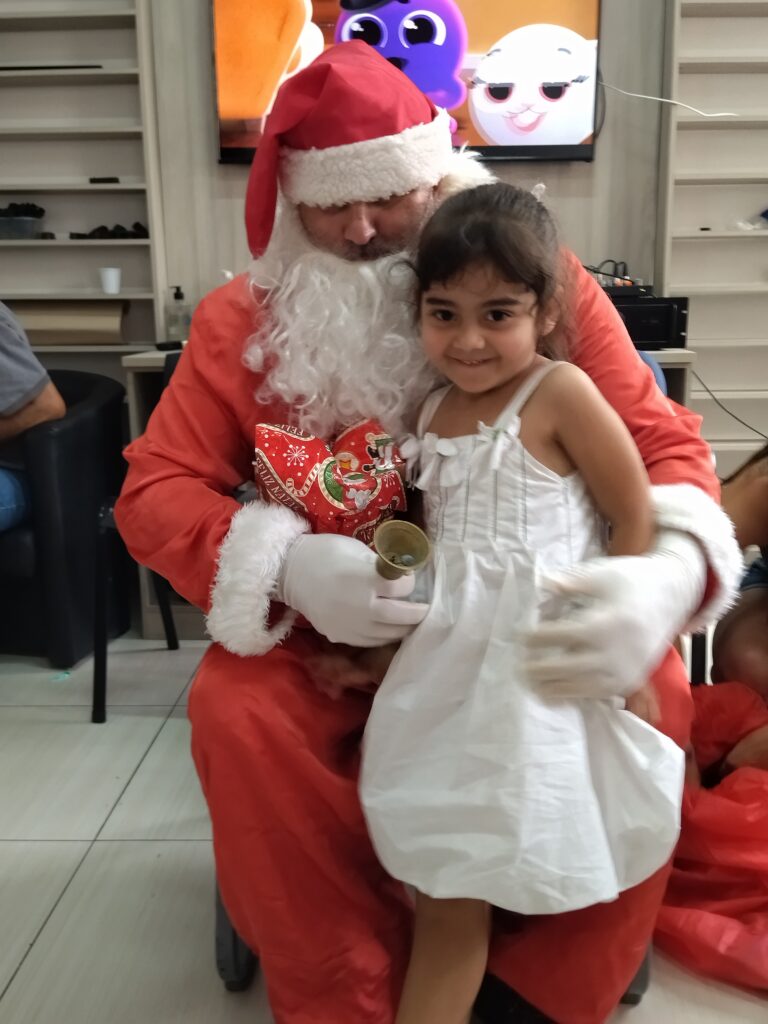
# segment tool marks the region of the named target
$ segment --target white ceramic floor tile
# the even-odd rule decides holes
[[[768,1019],[768,999],[700,978],[688,972],[660,954],[654,954],[650,988],[638,1007],[622,1007],[611,1019],[611,1024],[765,1024]]]
[[[0,842],[0,920],[2,924],[2,940],[0,944],[0,993],[4,989],[75,870],[89,845],[85,842]]]
[[[272,1024],[261,984],[245,994],[228,994],[216,974],[213,953],[213,871],[211,846],[206,842],[96,842],[0,1003],[0,1018],[4,1024],[247,1024]]]
[[[116,807],[99,836],[99,840],[132,839],[210,839],[211,832],[208,814],[195,771],[190,751],[190,726],[186,716],[186,708],[181,707],[174,710]]]
[[[128,636],[110,642],[107,663],[107,701],[109,706],[173,706],[187,685],[208,645],[201,642],[183,642],[178,651],[168,651],[163,642]],[[93,658],[86,658],[70,671],[55,670],[39,659],[23,659],[4,656],[0,661],[0,706],[91,706]]]
[[[0,709],[0,829],[0,839],[26,840],[35,839],[72,840],[93,838],[104,823],[125,786],[163,724],[170,708],[148,708],[114,709],[104,725],[91,725],[88,709],[56,707],[7,707]]]

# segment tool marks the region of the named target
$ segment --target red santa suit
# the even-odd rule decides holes
[[[231,493],[252,475],[252,441],[256,422],[290,422],[293,412],[279,402],[258,406],[253,396],[265,379],[244,366],[243,350],[266,316],[270,300],[241,276],[205,297],[195,313],[188,345],[145,433],[126,450],[130,470],[116,510],[116,520],[133,556],[165,577],[182,596],[205,611],[214,641],[198,669],[189,702],[193,755],[212,818],[218,883],[237,933],[258,953],[277,1024],[392,1024],[409,952],[411,909],[401,885],[384,874],[369,840],[357,796],[359,745],[372,699],[354,690],[335,701],[317,689],[304,663],[317,641],[312,630],[291,630],[294,614],[271,599],[285,551],[306,526],[289,510],[255,503],[240,508]],[[588,373],[631,430],[652,480],[658,523],[695,534],[710,565],[709,611],[723,604],[734,569],[732,540],[719,508],[710,450],[699,435],[700,418],[666,400],[638,357],[611,302],[573,256],[569,257],[575,363]],[[563,1024],[601,1024],[618,1002],[645,954],[669,873],[666,868],[614,902],[563,915],[523,918],[500,914],[495,925],[488,970],[552,1019]],[[670,650],[654,675],[662,710],[661,728],[683,746],[688,742],[692,711],[688,681],[678,654]],[[271,230],[275,196],[251,189],[248,208],[251,242],[258,252]],[[277,144],[268,143],[262,161],[277,159]],[[416,186],[404,180],[399,195]]]

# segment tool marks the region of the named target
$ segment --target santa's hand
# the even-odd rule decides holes
[[[553,596],[540,624],[526,637],[528,678],[548,697],[599,698],[628,695],[637,690],[661,661],[669,644],[681,632],[702,600],[706,579],[706,563],[700,547],[690,535],[668,530],[659,535],[655,548],[645,556],[601,557],[580,564],[552,578],[548,587]]]
[[[376,572],[376,555],[364,543],[349,537],[330,534],[303,534],[289,548],[283,565],[276,596],[287,605],[302,614],[316,630],[333,642],[360,647],[373,647],[403,639],[426,615],[428,605],[403,600],[414,590],[415,579],[412,575],[386,581]]]

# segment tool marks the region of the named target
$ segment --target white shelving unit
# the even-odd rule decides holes
[[[662,294],[690,297],[688,343],[698,353],[691,383],[691,407],[704,416],[704,434],[714,449],[720,475],[726,475],[766,442],[718,406],[718,402],[768,436],[768,230],[743,231],[735,226],[768,208],[768,0],[674,0],[668,5],[666,95],[708,112],[735,112],[732,118],[704,118],[691,111],[665,105],[658,229],[657,284]]]
[[[122,337],[119,344],[34,344],[45,365],[90,368],[122,377],[120,356],[152,346],[163,334],[163,300],[167,292],[153,75],[150,0],[0,0],[0,206],[31,201],[47,210],[41,230],[55,234],[55,239],[0,240],[0,298],[11,306],[20,301],[116,301],[99,290],[99,266],[120,266],[122,273]],[[149,239],[70,239],[69,232],[87,233],[100,225],[132,227],[137,221],[149,229]],[[118,182],[89,183],[90,177],[118,177]]]

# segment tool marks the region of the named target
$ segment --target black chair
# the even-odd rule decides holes
[[[92,651],[94,624],[93,578],[96,556],[96,525],[98,511],[107,496],[118,492],[124,471],[121,454],[124,387],[112,379],[88,372],[55,370],[49,374],[66,403],[67,413],[62,419],[41,424],[23,433],[13,446],[13,464],[25,471],[30,486],[32,511],[30,521],[0,534],[0,650],[20,654],[46,656],[55,668],[69,668]],[[123,563],[114,558],[107,588],[112,594],[107,630],[114,637],[129,628],[129,603]]]
[[[106,723],[107,655],[109,635],[109,610],[110,594],[109,581],[112,574],[111,560],[116,554],[115,550],[124,551],[118,537],[114,520],[114,506],[116,498],[111,499],[100,507],[97,519],[97,549],[94,576],[95,580],[94,648],[91,721],[95,724]],[[149,572],[160,611],[168,650],[179,650],[179,644],[170,602],[171,589],[166,580],[154,572]]]
[[[107,653],[109,634],[109,581],[112,571],[112,562],[117,550],[124,552],[114,521],[115,496],[112,496],[99,507],[97,518],[97,544],[94,571],[94,599],[96,613],[94,619],[94,653],[91,721],[95,724],[102,724],[106,721]],[[170,601],[171,587],[163,577],[151,571],[150,577],[161,615],[168,650],[180,649]],[[166,388],[180,357],[181,352],[171,352],[165,357],[162,382]]]

